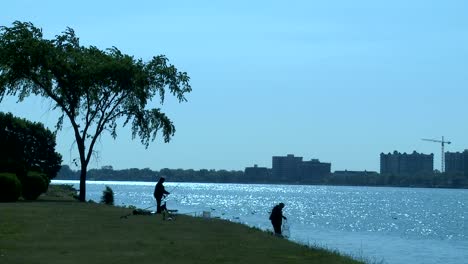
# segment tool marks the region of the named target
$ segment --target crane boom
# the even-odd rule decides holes
[[[444,148],[445,144],[451,144],[451,142],[450,141],[446,141],[445,142],[444,137],[443,135],[441,140],[435,139],[423,139],[421,140],[427,141],[439,143],[441,143],[441,172],[445,172],[445,152]]]
[[[451,143],[450,141],[439,140],[433,139],[423,139],[421,140],[428,141],[442,143],[452,144]]]

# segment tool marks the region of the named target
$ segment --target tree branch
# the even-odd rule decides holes
[[[113,115],[114,112],[117,108],[127,96],[127,94],[126,93],[122,93],[120,98],[115,102],[111,110],[107,112],[107,116],[105,110],[109,107],[111,106],[112,102],[117,96],[119,94],[115,94],[106,106],[106,108],[101,109],[101,117],[97,124],[95,133],[91,141],[86,158],[86,159],[88,163],[92,155],[92,151],[97,140],[101,134],[104,130],[107,123],[114,118],[116,118],[120,113],[125,111],[119,111],[118,113],[114,114]]]

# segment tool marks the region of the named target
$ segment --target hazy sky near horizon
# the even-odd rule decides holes
[[[298,1],[185,1],[32,1],[2,1],[0,9],[0,26],[10,26],[14,20],[29,21],[42,28],[46,38],[52,38],[68,27],[73,28],[84,46],[94,45],[102,49],[114,46],[126,53],[148,61],[153,55],[165,54],[178,69],[189,73],[193,92],[187,95],[188,103],[179,104],[171,99],[162,107],[172,119],[177,132],[169,144],[162,143],[161,136],[145,150],[138,139],[132,140],[128,128],[119,129],[117,141],[105,133],[97,147],[98,153],[91,162],[91,168],[110,164],[116,168],[177,168],[241,170],[254,164],[271,167],[271,156],[294,154],[307,160],[315,158],[332,163],[332,170],[379,170],[379,153],[393,151],[435,153],[435,169],[440,169],[440,144],[422,141],[421,138],[438,138],[444,136],[453,142],[446,150],[461,151],[468,147],[468,88],[468,1],[403,0],[385,1],[366,0]],[[44,123],[52,129],[57,119],[57,113],[50,112],[50,101],[34,97],[17,104],[15,98],[6,98],[0,105],[0,111],[9,111],[18,116]],[[67,123],[57,138],[57,151],[63,155],[63,164],[69,164],[78,156],[71,128]]]

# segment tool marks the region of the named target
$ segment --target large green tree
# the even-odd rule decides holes
[[[162,131],[164,141],[168,142],[175,132],[175,128],[172,122],[160,108],[164,101],[167,91],[181,102],[186,101],[185,95],[192,90],[187,73],[178,71],[174,66],[169,64],[165,56],[156,56],[147,62],[122,53],[115,47],[105,50],[101,50],[94,46],[85,47],[80,45],[79,40],[72,29],[68,28],[53,39],[44,39],[42,31],[31,23],[15,21],[11,27],[0,27],[0,100],[5,95],[16,95],[20,102],[31,94],[48,98],[61,113],[56,126],[57,131],[61,129],[64,119],[69,121],[74,132],[81,165],[80,186],[80,201],[86,201],[86,174],[96,141],[106,130],[115,139],[117,135],[118,120],[122,120],[124,125],[130,125],[133,138],[138,137],[146,148],[155,138],[158,131]]]
[[[29,171],[35,171],[45,174],[48,182],[56,176],[61,167],[62,158],[60,154],[55,151],[56,142],[54,134],[42,124],[15,117],[10,113],[0,113],[0,172],[9,172],[16,173],[22,182]]]

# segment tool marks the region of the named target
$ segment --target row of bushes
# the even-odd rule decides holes
[[[42,193],[46,192],[48,188],[48,184],[47,175],[40,173],[34,172],[30,172],[24,177],[18,178],[15,174],[11,173],[0,173],[0,202],[13,202],[18,200],[21,196],[27,200],[36,200]]]

